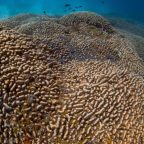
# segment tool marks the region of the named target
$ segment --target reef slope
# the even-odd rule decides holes
[[[7,144],[11,143],[15,144],[43,144],[113,144],[144,144],[144,83],[143,79],[144,71],[144,66],[142,61],[136,52],[132,43],[116,30],[102,17],[93,13],[82,12],[72,14],[58,18],[54,17],[43,16],[28,14],[23,14],[0,22],[0,122],[1,126],[0,133],[0,143]]]

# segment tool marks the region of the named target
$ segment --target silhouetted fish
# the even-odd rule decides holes
[[[106,2],[102,1],[100,2],[103,4]]]
[[[65,4],[65,7],[70,7],[70,4]]]
[[[84,7],[82,6],[76,6],[75,9],[78,9]]]
[[[43,11],[43,14],[46,14],[46,11]]]

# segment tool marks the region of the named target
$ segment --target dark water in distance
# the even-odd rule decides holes
[[[44,12],[51,15],[62,15],[77,11],[93,11],[102,15],[108,15],[112,16],[125,18],[133,20],[144,24],[144,0],[0,0],[0,18],[2,19],[21,13],[34,13],[41,14]]]

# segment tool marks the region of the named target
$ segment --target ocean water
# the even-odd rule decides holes
[[[144,1],[142,0],[28,0],[0,0],[0,18],[3,19],[7,18],[14,15],[21,13],[34,13],[41,14],[45,11],[47,14],[52,15],[62,15],[77,11],[92,11],[98,13],[102,15],[112,16],[124,18],[139,22],[144,24],[144,8],[143,10],[144,5]]]

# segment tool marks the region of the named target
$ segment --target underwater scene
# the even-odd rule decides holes
[[[144,0],[45,0],[0,0],[0,144],[144,144]]]

